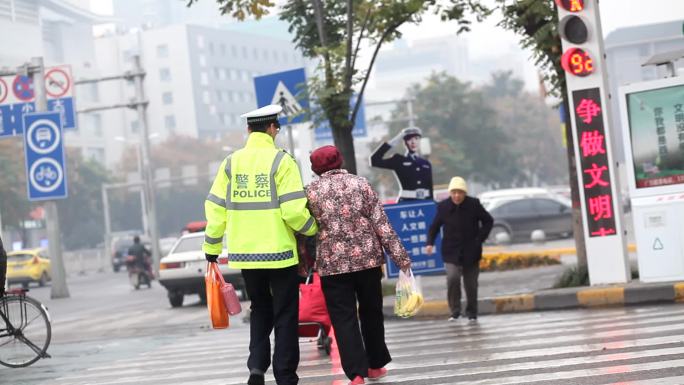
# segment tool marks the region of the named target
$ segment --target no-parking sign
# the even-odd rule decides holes
[[[57,199],[66,198],[68,194],[65,161],[60,114],[56,112],[27,113],[22,117],[25,129],[24,138],[28,199],[31,201]]]

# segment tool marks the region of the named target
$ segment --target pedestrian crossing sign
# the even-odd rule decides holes
[[[297,69],[260,76],[254,78],[255,89],[258,107],[263,107],[267,105],[274,104],[279,105],[283,108],[283,112],[279,121],[281,125],[293,124],[306,122],[310,119],[308,115],[309,103],[305,90],[306,84],[306,78],[304,68]]]

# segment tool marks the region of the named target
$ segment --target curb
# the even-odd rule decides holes
[[[684,302],[684,282],[672,282],[668,283],[637,283],[629,285],[616,285],[601,287],[583,287],[563,289],[554,289],[534,293],[503,296],[478,299],[478,311],[480,315],[552,310],[586,308],[629,306],[638,305],[664,303],[675,303]],[[442,301],[426,301],[418,314],[414,318],[435,318],[451,316],[446,299]],[[393,314],[393,306],[384,306],[383,311],[386,318],[400,318]]]

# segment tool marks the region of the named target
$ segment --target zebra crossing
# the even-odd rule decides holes
[[[390,374],[378,383],[385,384],[453,384],[492,385],[522,384],[545,385],[573,384],[590,385],[683,385],[684,379],[684,305],[668,305],[639,308],[567,311],[503,315],[482,317],[477,324],[447,322],[443,320],[421,321],[386,321],[386,335],[393,361],[388,367]],[[54,364],[39,363],[21,375],[11,378],[16,372],[0,369],[0,383],[11,385],[47,384],[56,385],[153,385],[157,384],[174,385],[196,384],[219,385],[244,384],[247,376],[248,326],[233,318],[233,325],[227,330],[194,329],[184,334],[157,337],[141,335],[129,340],[109,340],[126,354],[106,354],[107,347],[87,357],[60,357],[63,347],[55,346]],[[300,384],[347,384],[335,351],[330,358],[316,349],[315,343],[301,339]],[[177,315],[193,322],[200,316],[206,324],[206,309],[192,308]],[[82,320],[72,327],[89,328]],[[66,343],[75,353],[79,344]],[[267,379],[273,384],[273,377],[268,372]],[[107,317],[102,317],[109,322],[116,323]]]

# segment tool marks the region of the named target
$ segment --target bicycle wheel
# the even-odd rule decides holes
[[[0,299],[0,337],[0,364],[12,368],[25,367],[31,365],[39,359],[49,357],[46,352],[51,339],[51,326],[49,316],[43,305],[32,298],[18,295],[10,295]]]

